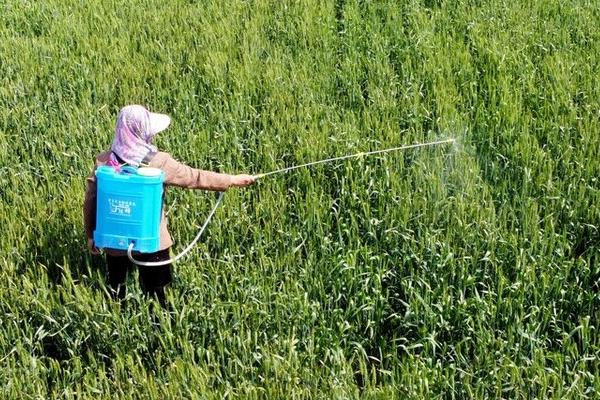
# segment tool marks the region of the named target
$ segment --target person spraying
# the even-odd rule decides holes
[[[156,134],[166,129],[172,121],[168,115],[151,112],[141,105],[129,105],[122,108],[117,117],[114,138],[110,150],[97,154],[95,165],[88,178],[83,208],[85,233],[87,237],[87,247],[93,255],[101,254],[94,241],[94,231],[96,227],[97,187],[96,170],[101,166],[110,166],[117,171],[127,167],[147,167],[159,169],[164,173],[163,187],[174,186],[191,189],[199,189],[223,192],[232,187],[243,187],[253,184],[257,177],[245,174],[230,175],[193,168],[174,159],[170,154],[158,150],[152,143]],[[139,280],[144,295],[157,298],[162,305],[166,306],[165,288],[172,282],[172,264],[168,262],[173,241],[168,229],[165,214],[161,211],[159,231],[159,242],[158,251],[137,254],[135,258],[143,262],[157,262],[165,265],[139,268]],[[113,297],[124,300],[126,293],[125,279],[133,266],[125,250],[105,248],[107,281]]]

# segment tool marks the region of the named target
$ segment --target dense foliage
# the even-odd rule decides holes
[[[0,398],[224,398],[436,398],[595,398],[599,397],[600,162],[600,9],[599,2],[534,0],[526,2],[496,0],[316,1],[5,0],[0,5]],[[229,191],[200,247],[175,266],[175,282],[170,292],[173,316],[159,313],[160,325],[155,325],[133,276],[128,299],[122,308],[107,297],[102,260],[86,253],[81,207],[85,185],[95,154],[109,147],[118,108],[132,102],[172,115],[173,125],[156,140],[159,147],[193,166],[227,172],[257,173],[328,157],[456,136],[458,144],[347,161],[271,177],[250,188]],[[171,231],[178,241],[175,253],[191,238],[215,199],[210,194],[172,189],[167,198]]]

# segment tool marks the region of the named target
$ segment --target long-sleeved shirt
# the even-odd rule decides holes
[[[175,186],[193,189],[200,189],[216,191],[226,191],[231,185],[231,175],[196,169],[179,162],[172,158],[168,153],[162,152],[158,152],[147,162],[148,166],[161,169],[165,174],[164,186]],[[100,154],[96,158],[96,165],[87,179],[87,187],[83,206],[84,226],[87,238],[93,238],[93,233],[96,226],[96,198],[97,196],[95,171],[98,166],[107,164],[111,152],[105,152]],[[172,246],[173,242],[167,227],[167,219],[165,215],[163,206],[160,225],[160,246],[159,250],[164,250]],[[121,255],[126,254],[125,250],[105,249],[108,254],[117,255]]]

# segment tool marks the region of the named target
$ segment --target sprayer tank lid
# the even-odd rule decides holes
[[[162,173],[161,169],[152,167],[142,167],[137,170],[138,175],[147,176],[158,176]]]

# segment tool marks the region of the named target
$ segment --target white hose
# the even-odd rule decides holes
[[[200,229],[198,233],[192,242],[180,253],[176,256],[168,260],[156,262],[147,262],[136,260],[134,259],[132,254],[133,248],[135,244],[133,243],[130,244],[127,251],[127,255],[130,261],[140,266],[163,266],[174,262],[178,260],[190,251],[196,244],[209,223],[220,204],[224,196],[224,192],[220,192],[217,201],[215,205],[209,214],[206,220]]]
[[[293,166],[255,175],[254,178],[257,179],[276,174],[283,173],[300,168],[336,161],[343,160],[350,158],[380,154],[389,152],[421,147],[432,146],[454,142],[455,138],[441,140],[432,142],[422,143],[366,152],[320,160],[300,165]],[[163,266],[175,262],[190,251],[195,245],[206,228],[223,198],[225,192],[220,192],[217,201],[197,235],[191,243],[180,253],[176,256],[166,261],[154,262],[146,262],[135,260],[132,255],[134,243],[130,244],[127,251],[127,255],[130,260],[137,265],[142,266]]]

